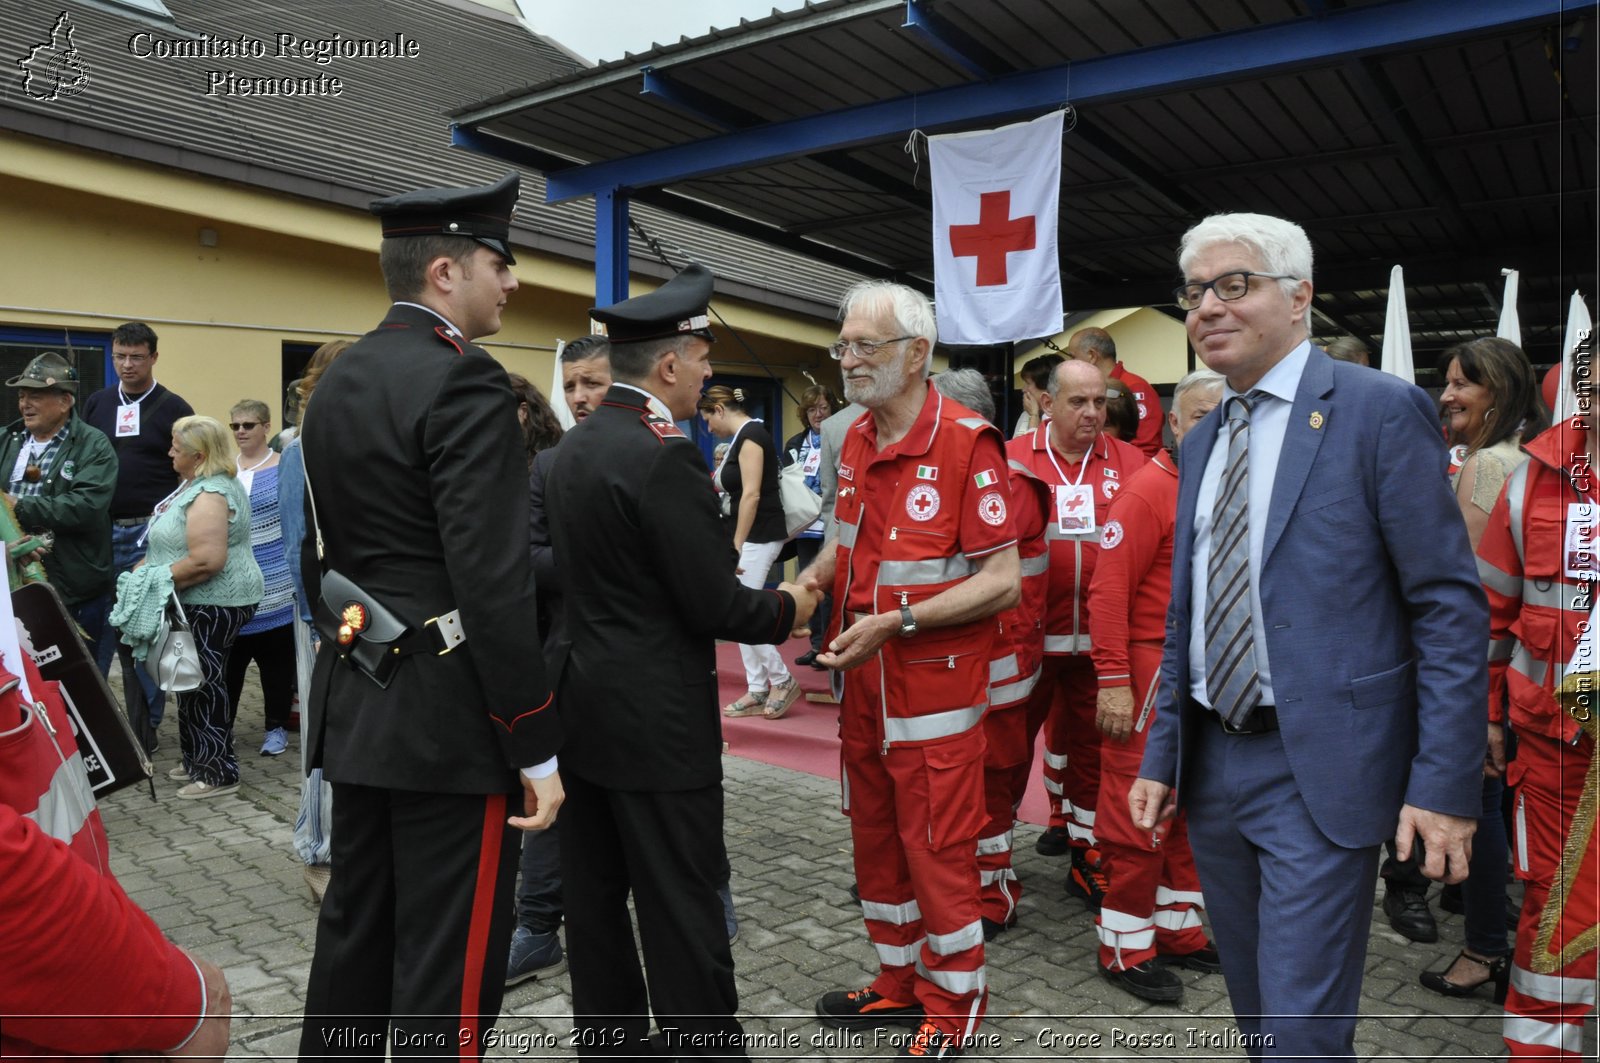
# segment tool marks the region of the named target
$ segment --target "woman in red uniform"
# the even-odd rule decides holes
[[[1587,723],[1562,708],[1554,696],[1590,623],[1597,577],[1595,469],[1600,460],[1593,410],[1592,352],[1580,347],[1572,375],[1580,412],[1525,445],[1529,459],[1512,473],[1490,516],[1478,549],[1479,567],[1491,607],[1490,658],[1491,714],[1504,703],[1518,741],[1516,757],[1507,770],[1497,723],[1491,718],[1488,764],[1504,771],[1515,795],[1513,848],[1516,874],[1526,883],[1523,909],[1517,932],[1503,1032],[1511,1058],[1577,1059],[1582,1051],[1582,1024],[1593,1011],[1596,992],[1595,928],[1597,920],[1593,873],[1580,870],[1585,850],[1592,847],[1596,789],[1589,777],[1595,746],[1592,712]]]

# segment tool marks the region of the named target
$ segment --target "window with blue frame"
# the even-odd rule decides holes
[[[64,355],[78,370],[80,380],[77,394],[80,402],[92,392],[101,388],[113,377],[110,361],[111,331],[93,332],[74,329],[40,329],[0,326],[0,381],[14,379],[35,358],[46,351]],[[5,385],[3,399],[4,409],[0,411],[0,424],[6,424],[17,417],[17,389]]]

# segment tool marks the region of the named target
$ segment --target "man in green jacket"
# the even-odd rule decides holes
[[[9,426],[0,447],[0,475],[5,477],[7,501],[13,505],[18,523],[30,536],[50,532],[55,540],[43,556],[46,574],[85,633],[88,646],[94,646],[104,626],[114,590],[110,534],[110,506],[118,471],[117,455],[105,435],[79,418],[74,411],[78,372],[57,352],[45,352],[34,359],[20,375],[6,382],[17,390],[21,419]]]

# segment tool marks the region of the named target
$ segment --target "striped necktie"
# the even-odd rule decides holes
[[[1226,413],[1229,432],[1227,460],[1214,504],[1207,578],[1207,598],[1205,622],[1207,693],[1216,712],[1231,725],[1238,725],[1255,709],[1260,699],[1260,685],[1255,660],[1249,572],[1249,432],[1252,409],[1267,393],[1257,390],[1230,399]]]

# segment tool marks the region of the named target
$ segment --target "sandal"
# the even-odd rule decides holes
[[[796,699],[802,694],[797,681],[792,677],[788,682],[772,688],[768,693],[765,708],[761,715],[768,720],[777,720],[783,717]]]
[[[736,701],[724,707],[723,713],[726,718],[738,718],[763,715],[767,697],[767,692],[748,692]]]

